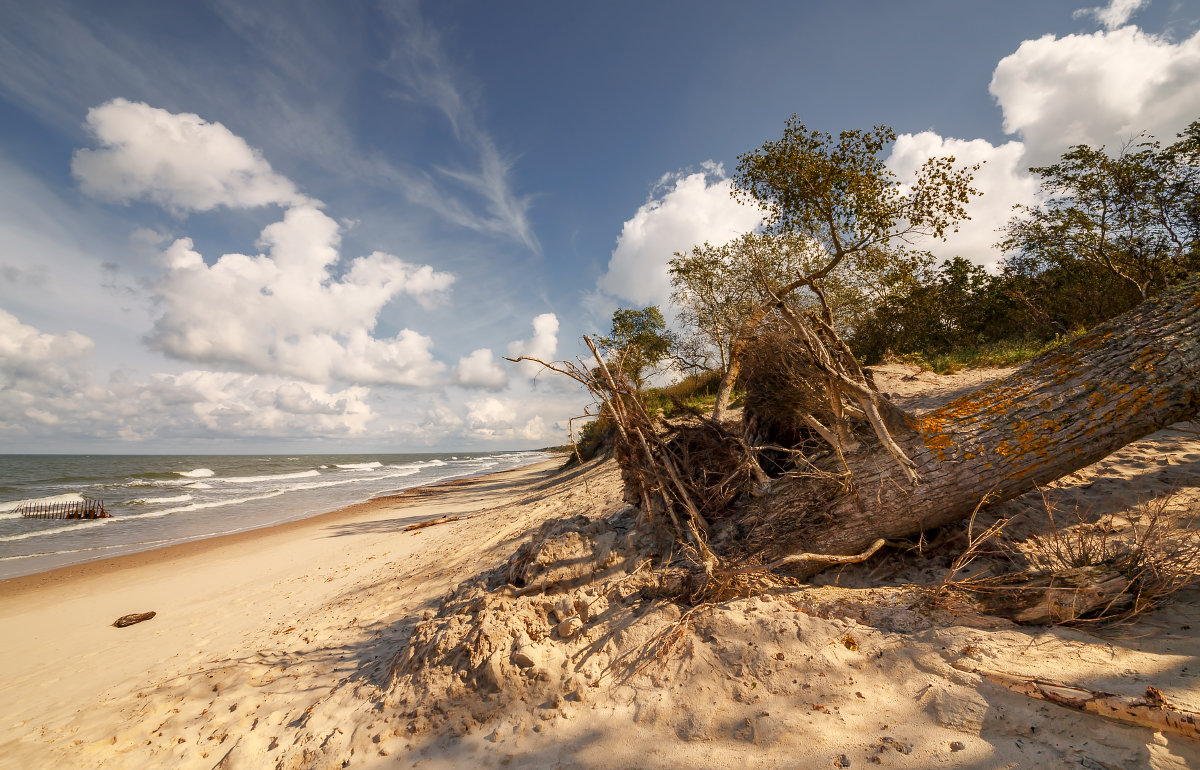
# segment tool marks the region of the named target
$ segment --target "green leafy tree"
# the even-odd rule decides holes
[[[1024,337],[1026,333],[1015,302],[1004,292],[1005,279],[991,275],[982,268],[961,257],[942,262],[940,268],[921,275],[919,280],[902,285],[873,308],[869,317],[855,331],[848,343],[860,357],[872,362],[880,360],[887,352],[931,355],[1004,339]]]
[[[669,266],[673,289],[672,299],[685,332],[683,338],[677,341],[676,358],[690,368],[716,369],[722,373],[713,414],[719,421],[727,410],[746,348],[758,324],[777,302],[774,287],[780,287],[823,266],[826,256],[813,241],[791,234],[748,233],[720,247],[705,243],[686,253],[676,253]],[[883,296],[896,292],[896,286],[910,282],[922,263],[914,258],[898,259],[874,250],[857,261],[870,269],[856,273],[842,267],[828,272],[822,280],[822,291],[828,305],[845,333],[863,323]],[[818,304],[815,294],[802,288],[782,300],[798,308],[814,308]]]
[[[958,167],[953,156],[931,158],[922,165],[912,183],[904,186],[885,163],[885,151],[897,138],[893,129],[880,125],[869,131],[843,131],[836,138],[827,133],[810,130],[794,115],[786,122],[783,137],[740,157],[735,177],[735,196],[755,202],[766,212],[769,230],[778,233],[788,233],[813,243],[825,257],[824,263],[780,289],[786,291],[822,280],[845,262],[850,270],[869,268],[871,259],[900,254],[925,237],[942,238],[966,217],[966,204],[978,191],[970,185],[973,174],[980,166]]]
[[[1166,156],[1174,171],[1173,188],[1171,192],[1176,219],[1183,231],[1181,238],[1186,239],[1190,236],[1189,258],[1193,269],[1197,269],[1197,264],[1200,260],[1200,120],[1192,122],[1185,131],[1178,135],[1178,141],[1166,149]]]
[[[1019,213],[1005,226],[1005,237],[1000,246],[1016,259],[1048,269],[1055,267],[1069,269],[1084,264],[1096,265],[1135,289],[1142,300],[1187,276],[1198,267],[1200,236],[1200,210],[1197,205],[1200,176],[1200,122],[1195,122],[1179,141],[1165,149],[1150,136],[1125,145],[1113,156],[1104,149],[1077,144],[1062,155],[1058,163],[1029,169],[1041,178],[1040,189],[1045,201],[1039,206],[1020,206]]]
[[[613,312],[611,329],[608,336],[602,337],[597,341],[611,359],[638,389],[642,388],[648,371],[659,365],[670,353],[674,339],[666,324],[664,317],[657,306],[649,306],[642,309],[621,308]]]
[[[714,408],[714,419],[720,420],[727,410],[749,336],[769,309],[771,297],[765,287],[784,284],[811,266],[815,258],[811,245],[799,239],[748,233],[723,246],[702,245],[693,247],[690,253],[676,253],[669,266],[674,290],[672,296],[681,324],[691,333],[678,342],[687,352],[688,363],[696,367],[712,368],[711,359],[716,358],[722,375]]]

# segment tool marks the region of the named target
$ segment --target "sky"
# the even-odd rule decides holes
[[[962,256],[989,267],[1002,257],[992,245],[1013,204],[1036,204],[1037,185],[1027,168],[1051,162],[1074,143],[1117,147],[1143,130],[1167,141],[1200,115],[1200,1],[1116,0],[1098,7],[1048,0],[796,3],[787,1],[540,2],[227,0],[107,3],[0,0],[0,452],[163,453],[453,451],[532,448],[565,442],[568,420],[583,414],[588,401],[572,382],[503,356],[572,359],[583,352],[581,335],[605,331],[615,307],[669,304],[668,260],[699,242],[722,243],[761,225],[761,213],[729,195],[738,156],[780,137],[789,115],[830,133],[887,124],[899,134],[887,162],[901,180],[935,154],[982,164],[969,220],[948,241],[927,244],[938,257]]]

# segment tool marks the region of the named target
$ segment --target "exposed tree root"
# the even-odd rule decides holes
[[[861,553],[852,555],[836,555],[812,553],[806,553],[790,554],[763,565],[726,570],[724,575],[733,575],[764,571],[769,571],[788,564],[808,562],[815,562],[827,564],[846,564],[857,563],[867,560],[886,544],[887,540],[879,538],[870,547]]]

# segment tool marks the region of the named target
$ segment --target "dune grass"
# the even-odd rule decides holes
[[[1016,366],[1042,353],[1073,341],[1085,332],[1081,330],[1070,334],[1060,334],[1049,340],[1006,340],[973,346],[964,346],[943,352],[911,353],[895,356],[892,360],[915,365],[939,374],[952,374],[964,369],[975,368]]]

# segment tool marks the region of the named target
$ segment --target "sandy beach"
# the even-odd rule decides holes
[[[557,461],[446,484],[434,491],[416,490],[292,523],[0,581],[0,724],[5,725],[0,766],[18,768],[69,766],[147,766],[146,741],[159,737],[148,722],[171,714],[181,703],[152,707],[145,696],[192,673],[232,667],[258,660],[270,667],[294,654],[308,672],[334,685],[354,661],[354,649],[369,642],[385,643],[388,627],[438,596],[487,544],[475,539],[482,529],[498,540],[515,535],[497,514],[484,529],[468,516],[481,516],[535,493]],[[211,768],[213,751],[186,740],[172,746],[172,764]],[[120,615],[155,610],[154,619],[122,630],[109,625]],[[404,532],[407,525],[449,515],[464,517],[462,521]],[[181,711],[206,709],[184,696]],[[395,581],[405,575],[415,578],[401,587]]]
[[[631,560],[618,472],[612,461],[598,461],[559,475],[553,462],[423,489],[291,524],[0,582],[0,767],[81,767],[288,768],[363,767],[971,767],[1183,768],[1200,766],[1200,742],[1036,701],[987,681],[981,670],[1042,677],[1134,697],[1153,685],[1178,707],[1200,711],[1200,592],[1190,588],[1132,624],[1104,629],[1020,626],[998,618],[931,608],[917,587],[941,580],[945,562],[914,557],[826,572],[814,585],[767,591],[690,611],[657,595],[651,571]],[[1134,518],[1145,502],[1170,493],[1180,511],[1200,502],[1200,443],[1193,426],[1161,431],[1054,485],[1045,493],[1058,504]],[[1000,373],[996,370],[942,377],[901,367],[883,373],[885,390],[915,412]],[[999,507],[1006,517],[1037,508],[1042,498],[1028,495]],[[156,618],[121,630],[110,625],[119,615],[154,610]],[[458,520],[406,532],[413,523],[452,515]]]

